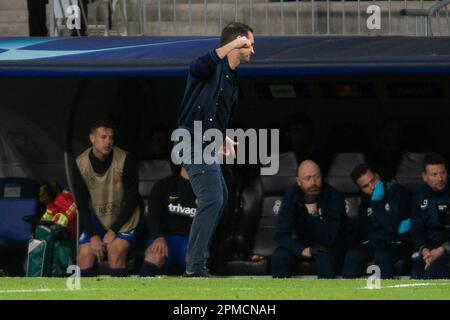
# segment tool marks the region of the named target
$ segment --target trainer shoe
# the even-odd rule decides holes
[[[206,278],[210,277],[210,274],[206,271],[205,270],[198,272],[188,273],[185,271],[182,276],[182,277],[191,278]]]

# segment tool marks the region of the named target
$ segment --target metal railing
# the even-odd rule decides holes
[[[79,17],[84,21],[89,21],[86,25],[86,34],[94,33],[93,34],[103,33],[103,35],[108,36],[113,28],[113,21],[116,28],[116,32],[124,36],[129,35],[128,27],[127,0],[88,0],[89,12],[93,9],[94,13],[90,15],[94,19],[89,19],[88,15],[84,8],[80,0],[49,0],[48,14],[49,36],[58,36],[71,31],[67,27],[65,23],[69,15],[66,10],[67,6],[74,5],[78,6],[79,10]],[[137,3],[140,14],[139,19],[141,34],[144,34],[145,10],[144,0],[139,0]],[[76,34],[80,35],[80,29],[73,29]],[[100,14],[102,22],[99,23],[98,14]]]
[[[438,33],[441,34],[441,24],[440,26],[441,12],[445,11],[445,15],[447,27],[446,33],[448,34],[450,27],[449,21],[448,6],[450,4],[450,0],[442,0],[437,2],[427,10],[422,8],[420,9],[410,9],[404,8],[406,9],[401,10],[400,14],[404,16],[410,16],[419,17],[424,20],[425,30],[425,34],[428,36],[433,36],[433,17],[436,17],[437,21]]]
[[[208,0],[124,0],[128,5],[130,35],[218,35],[226,24],[233,21],[241,21],[252,26],[256,34],[279,35],[407,35],[412,36],[435,35],[446,36],[450,35],[450,25],[448,17],[448,0],[437,1],[417,0],[333,0]]]

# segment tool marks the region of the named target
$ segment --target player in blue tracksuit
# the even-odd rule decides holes
[[[368,262],[373,261],[380,269],[382,278],[392,278],[394,275],[394,264],[401,254],[400,250],[404,248],[407,244],[405,239],[410,227],[410,220],[409,220],[411,200],[410,194],[408,190],[396,183],[388,184],[382,181],[377,173],[373,172],[371,168],[366,164],[360,164],[354,168],[351,175],[353,180],[358,186],[362,194],[362,199],[358,211],[358,217],[357,222],[359,233],[358,245],[350,249],[345,256],[343,274],[343,278],[355,278],[363,275]]]
[[[449,267],[450,261],[450,188],[447,183],[448,176],[445,159],[440,155],[436,153],[430,153],[425,155],[424,160],[422,177],[425,183],[416,191],[413,204],[412,229],[412,237],[417,251],[412,257],[412,267],[411,278],[416,279],[441,279],[450,277]]]
[[[291,277],[292,270],[296,263],[303,259],[313,259],[316,264],[318,278],[335,278],[334,262],[342,240],[346,222],[345,205],[342,195],[332,187],[322,182],[320,168],[312,160],[305,160],[299,165],[297,183],[284,196],[277,220],[276,239],[279,246],[272,255],[272,275],[276,278]]]

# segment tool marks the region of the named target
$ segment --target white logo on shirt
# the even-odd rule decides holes
[[[348,215],[350,211],[350,207],[349,202],[346,198],[344,201],[345,201],[345,211],[347,215]]]
[[[179,215],[186,216],[193,218],[196,214],[196,208],[184,207],[179,204],[177,205],[169,204],[168,207],[170,213]]]
[[[424,210],[428,207],[428,199],[424,199],[422,204],[420,206],[421,209]]]

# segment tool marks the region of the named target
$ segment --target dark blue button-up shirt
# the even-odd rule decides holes
[[[211,128],[218,128],[223,132],[236,108],[238,98],[234,72],[230,67],[227,58],[221,59],[218,57],[216,51],[213,50],[197,58],[191,63],[184,96],[178,116],[178,127],[186,129],[193,133],[194,127],[194,121],[201,121],[203,132]],[[219,108],[224,108],[219,112]]]

